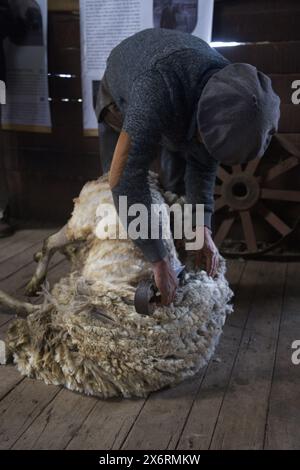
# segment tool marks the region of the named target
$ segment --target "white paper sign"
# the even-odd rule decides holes
[[[47,52],[47,23],[48,17],[47,4],[47,0],[32,0],[32,9],[29,15],[35,15],[32,19],[31,27],[20,40],[6,39],[4,44],[6,63],[6,104],[1,107],[2,113],[2,128],[34,132],[51,132],[51,121],[49,104]]]

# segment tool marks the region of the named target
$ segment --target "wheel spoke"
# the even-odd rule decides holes
[[[280,134],[278,134],[277,133],[276,138],[284,150],[285,150],[290,154],[299,158],[300,158],[300,150],[297,145],[296,145],[289,139],[284,135]]]
[[[219,166],[217,174],[218,175],[216,176],[224,182],[226,182],[231,176],[223,167]]]
[[[281,175],[298,165],[300,162],[299,158],[295,157],[296,156],[292,156],[279,163],[273,167],[267,172],[266,179],[268,182]]]
[[[226,205],[226,201],[225,200],[222,196],[216,200],[214,206],[214,210],[215,212],[219,210],[225,206]]]
[[[223,221],[220,226],[216,234],[214,239],[216,244],[219,246],[220,246],[228,234],[230,230],[235,219],[235,216],[233,216],[229,218],[224,220]]]
[[[292,231],[292,228],[290,227],[283,221],[273,212],[267,208],[264,204],[260,203],[258,207],[258,209],[261,214],[268,223],[279,233],[284,236],[285,236]]]
[[[242,172],[242,166],[239,164],[235,165],[232,168],[233,174],[237,174]]]
[[[215,192],[214,190],[215,195],[221,195],[222,193],[222,186],[220,185],[215,185]]]
[[[300,191],[284,190],[270,189],[266,188],[262,188],[261,191],[261,198],[264,199],[278,200],[296,202],[300,202]]]
[[[247,246],[249,251],[256,251],[257,249],[256,237],[255,234],[252,219],[249,211],[241,211],[240,214],[243,230]]]
[[[247,175],[252,176],[254,175],[259,164],[261,160],[260,158],[255,158],[257,159],[252,160],[248,163],[246,167],[245,172]]]

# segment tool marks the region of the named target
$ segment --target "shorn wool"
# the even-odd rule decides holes
[[[225,261],[222,259],[216,279],[209,278],[204,270],[193,270],[188,259],[183,260],[187,267],[183,282],[178,289],[174,303],[167,307],[158,305],[151,316],[138,314],[134,307],[134,292],[139,281],[151,276],[151,267],[130,239],[110,239],[114,223],[103,227],[98,209],[100,204],[108,204],[114,212],[107,176],[97,180],[87,183],[76,200],[72,217],[59,235],[55,235],[46,240],[43,250],[37,257],[38,263],[37,270],[28,288],[31,293],[37,290],[44,278],[49,258],[57,248],[64,250],[71,260],[71,271],[50,289],[46,283],[42,288],[42,303],[38,305],[15,303],[15,311],[25,314],[25,318],[18,318],[12,324],[7,335],[6,346],[12,354],[18,369],[24,375],[42,380],[49,384],[63,385],[72,390],[101,397],[141,397],[160,388],[173,385],[196,374],[210,359],[218,342],[227,315],[232,309],[230,302],[232,293],[225,278]],[[159,188],[157,177],[150,173],[149,178],[153,201],[157,203],[174,202],[176,197],[169,193],[163,194]],[[179,262],[173,239],[165,240],[170,260],[174,266]],[[14,309],[14,300],[1,292],[0,301]],[[163,217],[164,223],[169,224],[167,209]]]

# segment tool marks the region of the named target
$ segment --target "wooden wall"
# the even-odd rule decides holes
[[[4,159],[10,191],[13,215],[23,219],[36,219],[61,223],[65,221],[72,208],[72,198],[76,196],[85,182],[89,179],[95,178],[100,172],[98,153],[97,139],[83,138],[82,119],[82,105],[78,100],[82,98],[81,88],[80,65],[80,38],[78,2],[69,2],[61,1],[61,5],[55,1],[55,10],[49,10],[48,40],[49,92],[52,99],[50,106],[53,126],[53,134],[42,134],[6,131],[2,133],[2,137],[4,149]],[[68,8],[72,7],[72,3],[77,5],[76,10],[63,11],[56,11],[62,5]],[[58,74],[70,74],[73,78],[67,79],[57,77]],[[62,102],[63,98],[68,98],[70,102]],[[53,3],[49,0],[49,7]]]
[[[216,3],[213,33],[213,41],[234,41],[248,44],[226,48],[220,48],[219,51],[230,60],[234,62],[247,62],[252,64],[272,78],[274,89],[280,95],[282,103],[281,108],[281,116],[279,132],[287,134],[300,134],[300,106],[293,105],[291,101],[292,90],[291,85],[293,81],[300,78],[300,2],[296,0],[262,0],[258,1],[248,0],[221,0]],[[298,136],[291,135],[292,139],[298,140]]]
[[[99,160],[97,138],[83,137],[81,97],[79,12],[77,0],[49,0],[49,43],[48,47],[49,61],[49,79],[53,128],[53,133],[49,135],[2,131],[1,145],[11,196],[12,207],[14,216],[24,219],[35,219],[60,223],[64,222],[72,209],[72,198],[77,195],[85,181],[97,177],[101,172]],[[255,65],[273,78],[275,88],[282,98],[282,118],[280,124],[280,132],[288,134],[290,139],[300,144],[300,107],[291,104],[291,82],[295,79],[300,79],[300,0],[220,0],[215,2],[215,10],[213,32],[213,40],[247,42],[246,45],[220,49],[220,52],[233,61],[248,62]],[[70,79],[59,78],[56,74],[72,74]],[[68,98],[70,102],[63,102],[62,98]]]

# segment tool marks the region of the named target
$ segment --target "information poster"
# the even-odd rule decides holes
[[[51,122],[49,102],[48,83],[47,44],[47,22],[48,18],[47,5],[47,0],[33,0],[26,2],[15,0],[15,9],[26,26],[24,34],[6,38],[4,44],[6,63],[6,103],[2,108],[2,129],[27,131],[32,132],[51,132]]]
[[[100,80],[105,70],[107,58],[114,47],[125,38],[143,29],[157,27],[180,30],[197,36],[209,42],[211,38],[213,11],[213,0],[88,0],[80,0],[81,38],[82,74],[83,98],[83,114],[85,135],[97,135],[97,122],[94,111],[94,104],[97,94]]]

